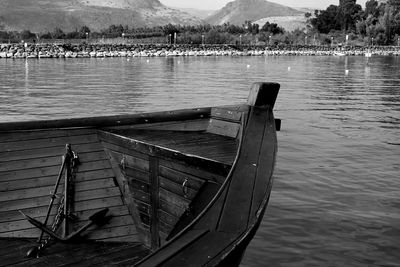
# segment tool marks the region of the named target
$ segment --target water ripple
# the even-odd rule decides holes
[[[400,151],[399,147],[400,109],[400,57],[373,57],[368,61],[362,57],[223,57],[191,58],[140,58],[129,60],[117,58],[100,59],[34,60],[28,62],[16,60],[0,60],[0,121],[44,119],[130,113],[205,106],[236,104],[245,101],[251,83],[257,81],[273,81],[281,83],[281,91],[275,107],[275,116],[282,119],[282,131],[278,133],[279,149],[274,185],[269,206],[261,226],[245,255],[242,266],[399,266],[400,260]]]

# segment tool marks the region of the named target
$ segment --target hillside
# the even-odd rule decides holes
[[[307,23],[306,22],[307,20],[304,15],[299,15],[295,16],[283,16],[269,17],[258,20],[253,23],[259,24],[261,28],[266,22],[275,23],[279,25],[277,26],[284,28],[286,32],[287,31],[290,32],[296,29],[301,29],[299,30],[306,28]]]
[[[172,8],[180,10],[186,13],[190,14],[203,20],[205,19],[215,12],[215,10],[207,10],[192,8],[186,8],[172,7]]]
[[[219,25],[227,23],[238,25],[242,25],[246,20],[255,21],[264,18],[268,17],[285,16],[294,16],[303,14],[303,12],[289,7],[274,3],[263,0],[235,0],[237,1],[230,2],[223,8],[207,18],[206,21],[207,22],[214,25]]]
[[[51,31],[56,27],[60,28],[65,31],[71,31],[79,28],[84,25],[88,26],[90,29],[98,31],[113,24],[118,25],[120,24],[132,27],[165,25],[169,23],[176,24],[198,24],[203,21],[187,13],[174,9],[166,7],[157,0],[0,0],[0,29],[20,31],[26,29],[35,32]]]

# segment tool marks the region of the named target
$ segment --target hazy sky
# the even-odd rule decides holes
[[[227,3],[234,0],[159,0],[164,4],[171,7],[195,8],[199,9],[210,10],[214,10],[222,8]],[[292,7],[307,7],[320,9],[324,9],[331,4],[338,5],[340,0],[269,0],[269,1]],[[365,9],[365,2],[368,0],[357,0],[357,3],[361,5]]]

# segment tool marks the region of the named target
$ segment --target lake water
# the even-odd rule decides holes
[[[273,189],[269,205],[258,233],[247,250],[242,266],[400,266],[400,57],[329,57],[179,57],[175,58],[121,58],[92,59],[0,60],[0,121],[28,120],[115,114],[240,103],[245,101],[251,83],[258,81],[273,81],[281,83],[281,89],[275,108],[275,116],[282,119],[282,131],[278,133],[279,149]]]

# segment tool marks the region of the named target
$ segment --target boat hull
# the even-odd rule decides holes
[[[141,257],[127,252],[120,256],[130,265],[145,266],[238,266],[249,243],[255,234],[262,220],[271,191],[277,146],[276,131],[281,122],[275,119],[272,111],[280,86],[274,83],[255,83],[251,89],[246,105],[193,109],[132,115],[26,122],[0,123],[0,239],[25,240],[40,237],[40,244],[31,243],[34,248],[43,245],[44,240],[51,240],[55,243],[66,243],[55,249],[40,249],[36,255],[45,255],[34,262],[28,258],[20,259],[7,256],[8,264],[17,263],[28,266],[72,253],[77,247],[69,244],[70,239],[79,239],[82,253],[88,249],[91,258],[98,257],[98,264],[116,264],[114,245],[104,246],[107,252],[103,258],[90,253],[90,242],[99,242],[121,246],[137,247]],[[64,165],[67,155],[78,155],[80,164],[70,169]],[[66,219],[59,225],[54,223],[61,214],[73,214],[78,220]],[[65,144],[73,150],[60,157]],[[15,255],[23,251],[16,244],[15,251],[7,254]],[[109,220],[93,219],[100,213]],[[57,266],[70,261],[65,258]]]

